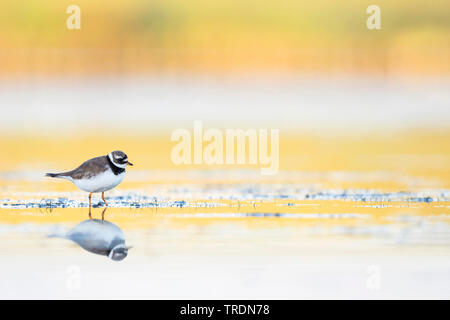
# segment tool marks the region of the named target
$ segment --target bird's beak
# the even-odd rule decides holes
[[[134,165],[130,162],[127,162],[127,165],[133,166]]]
[[[134,247],[132,246],[127,246],[126,249],[128,250]]]

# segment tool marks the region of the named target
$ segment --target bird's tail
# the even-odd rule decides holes
[[[65,173],[46,173],[45,176],[53,178],[59,178],[68,180],[72,181],[72,179],[70,175],[70,171],[69,173],[63,172]]]

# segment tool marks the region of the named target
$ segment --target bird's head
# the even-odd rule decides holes
[[[116,166],[120,168],[125,169],[127,165],[133,166],[133,164],[132,163],[128,161],[128,157],[127,156],[124,152],[120,151],[113,151],[108,154],[108,156],[112,163]]]

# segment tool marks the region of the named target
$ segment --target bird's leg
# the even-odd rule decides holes
[[[89,193],[89,218],[92,219],[91,212],[91,201],[92,193]]]
[[[107,207],[105,207],[102,213],[102,222],[104,220],[104,216],[107,209]]]
[[[102,199],[104,202],[106,206],[107,208],[108,206],[108,205],[106,201],[104,196],[104,192],[102,192]]]

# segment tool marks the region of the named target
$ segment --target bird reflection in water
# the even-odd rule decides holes
[[[110,259],[116,261],[120,261],[126,258],[128,254],[128,250],[132,247],[127,247],[125,244],[125,237],[121,229],[115,224],[105,220],[104,217],[105,209],[102,214],[102,220],[94,219],[89,215],[89,219],[81,222],[64,235],[57,237],[60,237],[71,240],[76,243],[84,249],[92,253],[106,256]]]

